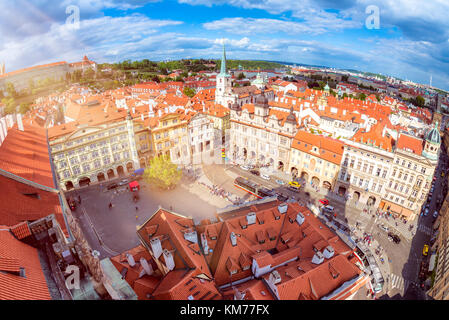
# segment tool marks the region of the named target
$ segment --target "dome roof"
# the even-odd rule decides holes
[[[292,105],[290,112],[291,113],[287,116],[286,121],[290,123],[295,123],[296,125],[297,120],[296,122],[296,117],[293,111],[293,107]]]
[[[426,137],[426,140],[430,142],[435,144],[439,144],[441,143],[441,139],[440,134],[438,128],[438,122],[436,122],[435,127],[429,131]]]
[[[263,91],[262,94],[258,97],[256,98],[255,103],[255,104],[259,105],[263,105],[268,107],[268,98],[264,95]]]

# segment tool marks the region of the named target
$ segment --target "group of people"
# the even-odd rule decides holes
[[[208,188],[211,194],[215,195],[228,200],[229,202],[234,203],[241,201],[239,200],[241,199],[234,196],[237,199],[232,199],[232,194],[219,187],[216,185],[211,186],[203,182],[198,182],[202,185]]]

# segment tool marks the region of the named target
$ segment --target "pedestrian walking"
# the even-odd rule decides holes
[[[111,202],[109,204],[109,209],[112,209],[112,205],[113,206]]]
[[[137,213],[138,210],[138,206],[135,207]]]
[[[78,201],[80,205],[81,203],[81,198],[79,194],[78,196]]]

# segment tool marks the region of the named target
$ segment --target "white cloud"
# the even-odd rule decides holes
[[[229,45],[233,47],[243,48],[248,46],[250,42],[250,39],[246,37],[243,38],[239,40],[225,38],[223,39],[215,39],[214,43],[222,45],[224,41],[224,43]]]
[[[7,41],[0,50],[0,61],[6,61],[7,70],[9,71],[37,64],[46,63],[64,60],[69,61],[78,61],[84,54],[88,54],[93,58],[101,60],[107,53],[118,52],[125,53],[121,47],[127,48],[155,36],[160,28],[182,24],[180,21],[164,20],[153,20],[141,15],[131,15],[123,17],[104,17],[86,20],[82,20],[78,30],[74,30],[69,26],[65,24],[53,23],[46,33],[26,37],[19,41]]]
[[[259,18],[249,18],[237,17],[235,18],[224,18],[220,20],[204,23],[203,27],[208,30],[222,30],[230,33],[239,34],[270,34],[274,33],[299,34],[305,33],[310,34],[319,34],[327,32],[331,30],[335,31],[347,28],[355,28],[360,26],[360,24],[352,21],[344,20],[337,22],[331,23],[327,20],[321,17],[310,18],[306,21],[302,22],[298,22],[275,19]]]

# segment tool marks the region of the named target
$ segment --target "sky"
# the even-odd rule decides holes
[[[432,85],[449,91],[449,0],[342,0],[338,1],[326,0],[126,0],[0,0],[0,62],[5,62],[7,72],[31,66],[59,61],[76,62],[85,55],[98,63],[148,59],[156,61],[170,59],[193,58],[221,58],[222,40],[226,43],[227,59],[252,59],[271,60],[358,70],[384,74],[428,84],[432,75]]]

